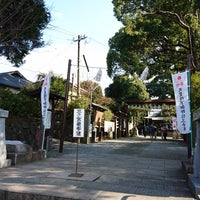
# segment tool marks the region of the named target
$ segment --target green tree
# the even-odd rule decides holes
[[[81,96],[75,96],[72,101],[69,102],[67,110],[67,122],[71,127],[73,122],[73,117],[74,109],[81,108],[86,110],[89,109],[90,101],[87,97]]]
[[[96,103],[98,103],[98,99],[102,97],[103,95],[101,86],[97,83],[92,81],[88,81],[90,80],[81,82],[80,86],[82,86],[80,87],[86,90],[85,96],[89,98],[91,97],[91,91],[92,93],[92,101]]]
[[[149,91],[150,97],[157,98],[161,99],[174,98],[174,94],[173,87],[171,80],[167,79],[164,80],[160,79],[158,78],[160,77],[155,77],[151,82],[147,82],[146,85],[148,93]]]
[[[33,98],[29,96],[26,94],[26,90],[22,89],[23,90],[16,94],[13,93],[9,90],[0,90],[0,107],[4,109],[9,110],[9,116],[29,117],[40,117],[40,103],[37,98]]]
[[[106,110],[103,114],[103,117],[105,121],[112,121],[114,116],[114,115],[110,109]]]
[[[199,102],[200,96],[200,72],[195,72],[197,73],[192,74],[191,79],[191,107],[192,111],[194,111],[199,108],[200,108],[200,100]]]
[[[56,75],[58,74],[53,73],[53,71],[50,71],[51,75],[51,91],[53,91],[57,93],[59,95],[64,97],[65,96],[66,86],[66,80],[60,75]],[[45,76],[47,75],[43,73],[41,73],[37,75],[38,86],[41,87],[42,84]]]
[[[170,79],[170,75],[174,70],[175,72],[185,70],[187,66],[187,55],[191,54],[191,67],[198,70],[200,68],[199,64],[200,52],[196,50],[199,48],[200,41],[199,30],[199,16],[200,2],[197,0],[190,1],[186,0],[175,0],[171,1],[163,0],[136,1],[130,0],[113,0],[114,10],[116,18],[122,22],[123,26],[115,35],[114,37],[109,40],[110,49],[107,55],[108,74],[111,78],[116,74],[123,72],[130,74],[136,73],[141,75],[141,73],[147,65],[150,69],[149,76],[159,75],[159,79]]]
[[[111,83],[107,89],[106,87],[105,93],[107,97],[110,97],[114,99],[117,103],[119,105],[121,104],[123,100],[127,99],[144,100],[149,98],[149,95],[143,82],[139,79],[137,75],[135,75],[131,78],[125,75],[122,75],[114,77],[114,80],[112,84]]]
[[[86,89],[84,90],[88,91],[85,96],[86,97],[90,99],[91,97],[91,93],[90,93],[92,90],[92,102],[95,103],[96,103],[106,108],[107,109],[104,113],[103,116],[104,120],[110,121],[111,120],[112,120],[114,115],[111,110],[115,107],[115,103],[113,99],[103,96],[102,90],[101,86],[97,83],[92,81],[85,81],[81,82],[81,88]]]
[[[45,6],[44,0],[1,0],[0,3],[0,55],[5,57],[13,64],[18,67],[23,63],[23,59],[29,52],[35,48],[42,47],[44,44],[42,37],[43,36],[42,32],[46,27],[50,20],[50,14],[48,10]]]
[[[114,99],[109,97],[103,96],[99,98],[97,102],[98,104],[106,108],[108,108],[112,110],[113,110],[114,107],[116,107],[116,103]]]

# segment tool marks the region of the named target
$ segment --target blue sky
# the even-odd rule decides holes
[[[51,71],[66,78],[68,60],[72,59],[72,73],[74,73],[76,79],[77,65],[77,42],[73,42],[77,39],[78,35],[86,36],[86,39],[82,40],[80,44],[80,58],[81,72],[80,81],[88,80],[92,80],[101,67],[103,74],[100,84],[103,88],[107,87],[111,81],[106,74],[106,57],[108,50],[108,41],[119,29],[121,25],[114,16],[113,9],[112,0],[45,0],[46,5],[50,10],[52,17],[50,24],[44,32],[44,39],[47,44],[45,47],[35,50],[26,57],[26,63],[19,68],[14,68],[6,61],[2,58],[0,58],[1,66],[1,72],[5,71],[18,70],[28,79],[35,82],[38,73],[47,73]],[[87,72],[82,55],[85,55],[88,64],[90,69],[89,73]]]

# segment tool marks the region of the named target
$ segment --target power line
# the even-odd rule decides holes
[[[98,69],[100,68],[103,69],[107,69],[107,67],[103,67],[95,66],[90,66],[88,67],[93,68],[96,69],[94,68]],[[87,68],[87,66],[83,65],[80,65],[80,67]],[[77,65],[73,64],[72,65],[72,66],[77,67]]]
[[[109,47],[104,44],[90,37],[89,38],[98,44],[106,48],[107,48]]]
[[[62,33],[66,35],[69,35],[74,36],[75,34],[70,31],[67,30],[54,25],[50,24],[46,27],[48,28],[55,31]]]
[[[47,25],[51,27],[52,28],[48,28],[50,29],[66,35],[68,35],[75,36],[76,34],[70,31],[59,27],[51,24]],[[100,45],[106,48],[108,48],[108,45],[106,45],[103,43],[89,36],[89,37],[86,38],[90,39]],[[74,42],[78,40],[73,38],[72,41]],[[65,40],[67,39],[62,39]],[[70,40],[69,38],[68,40]]]

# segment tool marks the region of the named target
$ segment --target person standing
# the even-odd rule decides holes
[[[154,126],[154,130],[153,134],[156,140],[157,134],[157,128],[154,124],[153,128]]]
[[[148,131],[147,128],[147,127],[148,126],[144,125],[144,132],[143,132],[145,139]]]
[[[149,130],[150,138],[153,138],[154,131],[154,127],[153,124],[150,124],[149,126]]]
[[[161,139],[163,139],[164,135],[164,127],[165,126],[161,125],[160,130],[161,135]]]
[[[163,136],[164,134],[164,140],[167,140],[167,130],[166,126],[162,126],[164,127]]]

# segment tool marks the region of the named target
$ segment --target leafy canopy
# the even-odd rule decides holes
[[[40,117],[40,103],[37,98],[34,98],[26,95],[26,91],[24,87],[20,92],[16,94],[11,92],[10,90],[6,89],[5,90],[3,89],[0,90],[0,107],[4,109],[9,110],[9,116],[28,117]]]
[[[0,56],[4,56],[12,63],[18,67],[23,63],[23,59],[29,52],[35,48],[41,47],[45,44],[42,40],[42,32],[46,27],[50,20],[50,14],[45,5],[43,0],[1,0],[0,3]]]
[[[118,75],[120,76],[115,76],[113,83],[109,85],[109,86],[105,91],[107,97],[110,97],[114,99],[118,104],[119,105],[121,104],[123,100],[127,99],[144,100],[149,98],[149,94],[146,90],[146,88],[143,82],[139,79],[137,75],[134,75],[132,78],[125,75]]]
[[[174,98],[174,93],[172,84],[171,80],[165,79],[164,80],[160,79],[158,78],[160,77],[155,77],[151,82],[147,82],[146,84],[147,90],[152,98],[165,99],[170,98]]]
[[[191,107],[192,111],[193,111],[197,110],[200,106],[200,100],[199,102],[200,96],[200,72],[195,72],[197,73],[192,74],[191,79]]]
[[[82,86],[80,87],[86,91],[85,96],[89,98],[90,100],[91,96],[91,92],[92,94],[92,101],[96,102],[97,103],[98,103],[98,99],[102,97],[103,95],[101,86],[98,83],[88,80],[86,81],[81,82],[80,86]]]
[[[123,26],[109,41],[110,48],[107,57],[107,63],[108,67],[107,71],[109,76],[113,77],[117,74],[124,73],[133,75],[133,73],[141,74],[141,73],[147,65],[150,69],[149,76],[159,75],[160,79],[170,78],[170,75],[174,70],[175,72],[185,70],[187,66],[187,55],[190,54],[192,58],[191,63],[193,69],[199,69],[200,67],[198,61],[200,57],[200,52],[198,51],[200,43],[199,28],[199,17],[200,1],[196,0],[191,1],[185,0],[175,0],[171,1],[163,0],[143,0],[139,1],[129,0],[113,0],[114,10],[116,18],[122,22]]]

